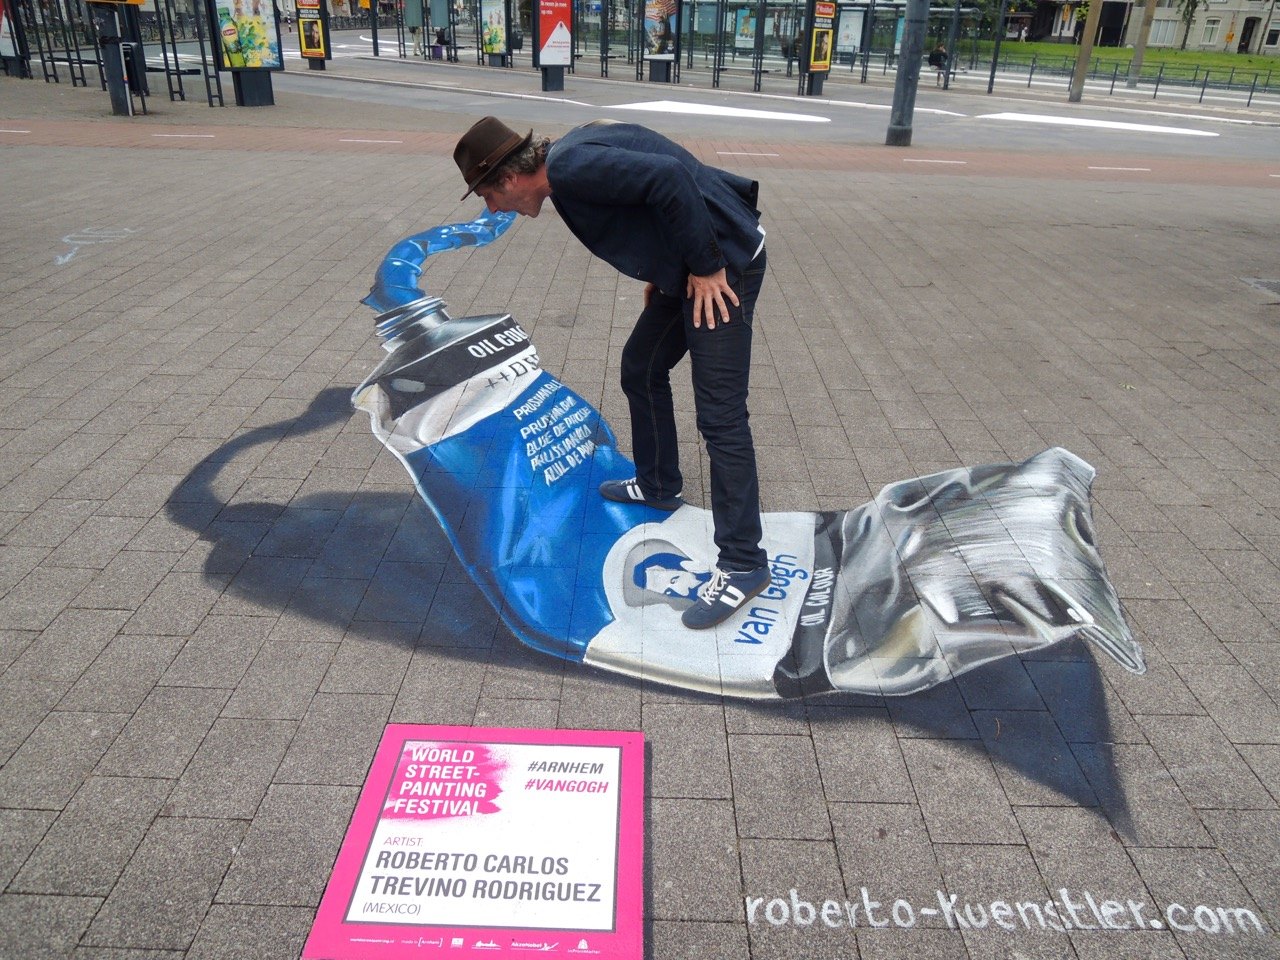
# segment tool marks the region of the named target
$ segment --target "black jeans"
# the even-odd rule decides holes
[[[728,323],[718,322],[714,330],[692,325],[692,300],[654,292],[623,349],[620,380],[630,408],[633,448],[639,485],[647,495],[665,498],[681,493],[683,484],[669,371],[688,353],[691,360],[697,424],[709,454],[711,503],[719,568],[732,571],[750,570],[765,565],[767,558],[762,548],[758,474],[747,404],[754,309],[767,263],[763,249],[742,275],[727,277],[740,301]]]

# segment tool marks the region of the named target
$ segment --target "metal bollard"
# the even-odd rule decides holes
[[[1250,106],[1257,86],[1258,74],[1254,73],[1253,79],[1247,101],[1246,106]]]
[[[1030,65],[1027,86],[1029,89],[1032,84],[1032,80],[1036,66],[1036,54],[1033,54]]]
[[[1109,95],[1114,95],[1114,88],[1118,75],[1119,65],[1117,61],[1113,69],[1113,75],[1110,88]]]
[[[1161,62],[1160,68],[1155,81],[1153,93],[1153,100],[1158,97],[1158,92],[1164,70],[1165,64]]]
[[[1209,78],[1210,72],[1207,69],[1201,86],[1200,96],[1198,102],[1202,103]]]

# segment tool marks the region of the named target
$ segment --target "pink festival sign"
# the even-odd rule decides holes
[[[638,960],[642,956],[643,734],[605,731],[501,729],[392,724],[383,735],[303,953],[304,960],[397,960],[401,958],[558,957],[568,960]]]

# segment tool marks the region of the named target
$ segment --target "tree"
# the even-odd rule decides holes
[[[1192,23],[1198,10],[1202,0],[1178,0],[1178,9],[1184,29],[1180,50],[1185,50],[1187,45]],[[1149,3],[1155,0],[1148,0]]]

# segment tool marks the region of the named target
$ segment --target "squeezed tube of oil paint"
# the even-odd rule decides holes
[[[890,695],[913,693],[996,659],[1082,635],[1130,670],[1143,671],[1141,652],[1129,633],[1093,541],[1087,496],[1093,468],[1065,450],[1049,450],[1023,463],[948,471],[888,486],[871,502],[853,510],[827,513],[766,513],[762,523],[773,583],[734,617],[711,631],[692,633],[679,620],[711,573],[715,555],[710,512],[687,504],[671,514],[600,498],[599,482],[635,475],[597,409],[540,367],[531,339],[509,313],[451,319],[442,301],[418,290],[422,260],[437,251],[492,242],[511,224],[512,215],[486,215],[473,222],[436,228],[397,244],[385,260],[366,303],[380,310],[376,328],[389,354],[352,396],[356,406],[370,413],[374,433],[403,462],[464,566],[517,638],[535,649],[621,673],[692,689],[751,698],[789,697],[834,690]]]

